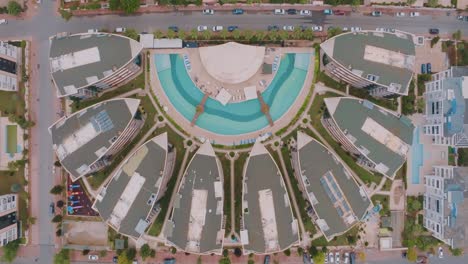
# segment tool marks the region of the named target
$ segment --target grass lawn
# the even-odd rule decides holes
[[[134,147],[149,130],[153,126],[155,125],[155,120],[156,110],[153,106],[148,96],[142,97],[133,96],[132,98],[137,98],[141,100],[140,107],[141,112],[146,114],[146,119],[144,124],[142,128],[131,142],[126,145],[113,159],[112,163],[108,166],[101,170],[93,174],[87,178],[89,182],[93,189],[97,189],[110,175],[113,170],[118,166]]]
[[[330,77],[323,71],[322,71],[318,73],[317,78],[317,82],[322,82],[325,86],[344,92],[346,92],[346,83],[340,82],[337,81]]]
[[[236,200],[234,201],[235,211],[235,225],[236,231],[239,235],[240,233],[240,222],[242,215],[242,194],[243,182],[242,184],[243,176],[243,172],[246,161],[250,153],[246,152],[242,152],[244,153],[239,153],[239,158],[235,161],[234,166],[234,172],[235,194]]]
[[[223,182],[224,195],[224,201],[223,208],[224,214],[226,217],[225,230],[226,234],[230,233],[232,229],[231,222],[231,186],[230,175],[230,162],[231,161],[226,158],[225,153],[217,153],[217,156],[221,163],[221,164],[223,171],[223,177],[224,183]]]
[[[333,93],[328,92],[322,95],[316,95],[312,106],[309,111],[312,126],[315,127],[320,134],[330,145],[345,163],[367,184],[374,182],[377,184],[380,182],[381,177],[366,170],[360,166],[356,163],[356,159],[349,154],[332,138],[328,132],[323,126],[320,120],[325,110],[324,98],[331,97],[335,97],[340,95]]]
[[[376,194],[372,196],[371,199],[374,205],[381,204],[382,208],[380,212],[378,213],[382,216],[390,216],[389,203],[390,196]]]
[[[19,219],[22,223],[23,226],[22,231],[24,236],[24,232],[27,227],[28,211],[26,206],[26,202],[28,194],[23,191],[23,187],[26,183],[24,176],[24,168],[20,168],[16,171],[0,171],[0,195],[8,194],[12,193],[11,188],[12,185],[17,184],[21,185],[21,190],[18,194],[19,204]]]
[[[125,93],[135,89],[140,88],[144,89],[145,85],[145,79],[144,81],[145,75],[143,71],[142,73],[137,76],[131,81],[111,91],[104,93],[102,96],[85,100],[75,101],[71,104],[72,112],[77,111],[97,103],[106,100],[111,99]]]
[[[7,128],[7,153],[13,154],[17,152],[17,125],[8,125]]]
[[[167,188],[163,196],[157,201],[162,209],[149,229],[148,234],[154,236],[158,236],[160,233],[163,226],[163,222],[169,208],[168,208],[170,201],[172,193],[177,189],[176,187],[177,177],[180,171],[186,169],[182,167],[182,163],[186,150],[183,145],[183,138],[169,127],[165,126],[157,129],[154,133],[154,135],[158,135],[167,132],[168,136],[168,140],[171,145],[176,149],[176,157],[174,166],[173,173],[167,184]],[[187,166],[190,161],[191,157],[194,155],[195,151],[188,157]]]
[[[359,232],[359,227],[360,226],[356,225],[344,234],[340,236],[334,238],[329,242],[327,242],[324,236],[321,237],[312,241],[312,246],[344,246],[355,245],[357,240],[357,236]]]

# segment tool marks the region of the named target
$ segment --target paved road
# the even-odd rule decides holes
[[[30,177],[36,177],[39,189],[33,196],[33,204],[37,203],[38,239],[33,239],[40,247],[40,251],[38,263],[51,263],[54,252],[54,227],[50,222],[50,217],[48,213],[48,205],[52,199],[48,192],[53,184],[52,173],[51,169],[53,161],[51,142],[47,129],[56,118],[55,91],[51,84],[48,68],[48,50],[49,44],[48,37],[57,33],[66,31],[73,33],[81,32],[91,28],[104,28],[111,29],[121,26],[132,28],[142,31],[152,32],[157,29],[165,29],[170,25],[176,25],[186,30],[194,28],[198,25],[237,25],[242,29],[264,29],[270,24],[285,25],[314,25],[359,26],[365,29],[373,29],[377,27],[392,27],[414,33],[426,34],[429,27],[438,27],[442,34],[448,34],[460,29],[464,35],[468,36],[468,27],[466,22],[457,21],[454,16],[442,16],[438,17],[426,16],[415,18],[408,17],[395,19],[394,17],[385,15],[379,18],[360,15],[356,13],[346,16],[325,16],[315,11],[311,17],[289,16],[276,16],[269,14],[247,14],[239,16],[234,16],[228,13],[218,13],[212,16],[204,16],[197,12],[191,12],[160,14],[146,14],[135,16],[118,16],[74,17],[67,23],[55,13],[56,2],[49,0],[44,0],[35,16],[27,20],[10,20],[8,25],[1,25],[0,39],[31,38],[33,42],[33,60],[42,66],[31,65],[31,68],[36,69],[36,76],[32,83],[32,88],[37,90],[38,100],[32,103],[32,111],[37,117],[37,124],[34,133],[36,145],[32,146],[41,154],[36,156],[37,160],[37,169]],[[23,259],[17,263],[32,263],[27,261]]]

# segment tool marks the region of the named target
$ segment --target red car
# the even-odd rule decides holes
[[[336,10],[335,12],[334,10],[334,14],[340,16],[346,15],[345,14],[345,12],[340,10]]]

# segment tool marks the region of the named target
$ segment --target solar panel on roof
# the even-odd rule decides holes
[[[344,202],[342,203],[345,210],[345,212],[351,211],[350,210],[349,204],[345,201],[342,201]]]
[[[114,126],[107,112],[108,111],[103,110],[102,111],[95,115],[94,118],[102,131],[103,132],[105,132],[110,130],[115,127]]]
[[[341,218],[343,216],[343,212],[341,208],[340,207],[336,207],[336,209],[338,213],[338,214]]]

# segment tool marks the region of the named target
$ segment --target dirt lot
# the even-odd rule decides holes
[[[107,246],[108,226],[104,222],[78,221],[66,221],[63,223],[64,237],[64,244],[69,245],[77,245],[100,246]]]
[[[430,45],[430,40],[426,39],[424,45],[420,46],[416,46],[416,56],[414,72],[420,75],[421,71],[421,65],[427,63],[431,63],[432,72],[439,72],[448,69],[450,65],[448,57],[446,53],[442,51],[441,44],[440,40],[432,49]]]

